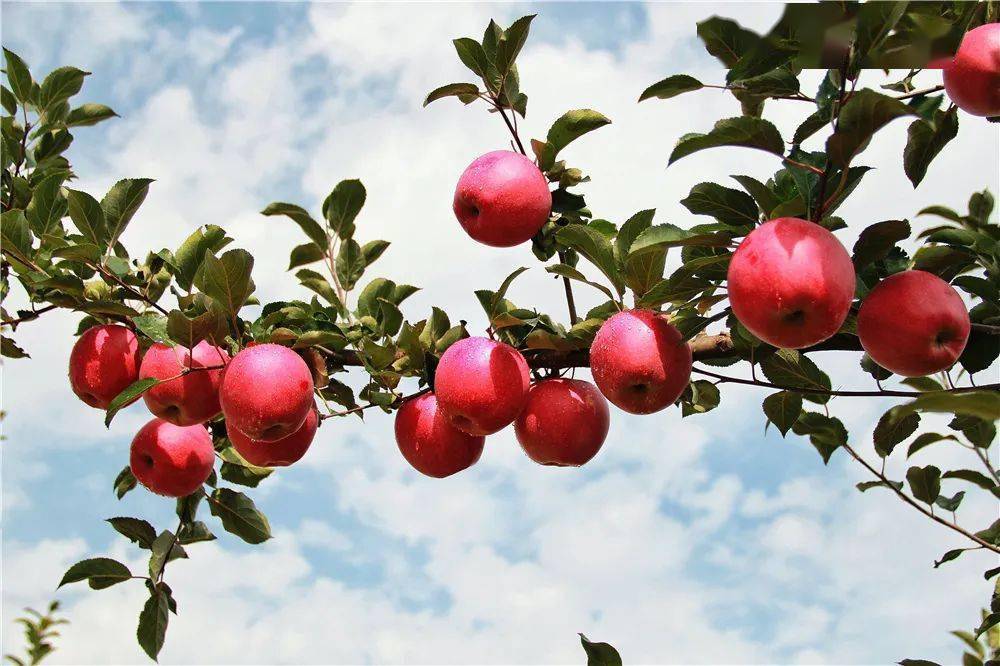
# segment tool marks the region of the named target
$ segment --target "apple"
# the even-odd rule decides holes
[[[319,423],[318,412],[313,408],[309,412],[303,424],[294,432],[280,439],[273,441],[254,441],[235,428],[228,430],[228,437],[234,448],[248,462],[259,467],[272,467],[289,466],[302,458],[309,448],[315,436]]]
[[[230,356],[225,350],[206,341],[200,341],[192,350],[179,345],[172,347],[162,343],[154,343],[143,357],[139,373],[139,378],[171,379],[147,390],[142,397],[152,414],[177,425],[185,426],[203,423],[216,417],[221,411],[218,395],[223,371],[223,367],[207,370],[196,370],[204,367],[223,366],[230,361]],[[197,369],[183,376],[177,377],[187,368]]]
[[[857,330],[861,344],[874,361],[884,368],[900,375],[913,377],[931,374],[951,367],[963,352],[969,336],[971,327],[969,314],[961,297],[951,285],[935,275],[921,270],[909,270],[886,277],[865,298],[858,313]]]
[[[467,434],[454,427],[439,407],[435,393],[425,393],[404,403],[397,412],[395,420],[395,436],[400,451],[409,464],[418,471],[430,477],[443,478],[468,468],[480,459],[486,437]]]
[[[648,414],[661,410],[675,402],[689,383],[692,365],[692,354],[681,333],[662,316],[650,310],[636,309],[617,313],[604,322],[595,337],[590,350],[591,371],[598,388],[608,400],[626,412],[637,414]]]
[[[194,492],[204,484],[212,472],[215,457],[212,439],[203,425],[179,426],[159,418],[155,418],[142,427],[132,441],[130,451],[130,468],[137,480],[153,493],[173,497],[184,497]]]
[[[943,82],[947,95],[957,106],[971,115],[989,117],[1000,116],[1000,23],[989,23],[980,26],[966,33],[953,59],[943,69]]]
[[[799,218],[778,218],[761,225],[747,235],[733,255],[728,271],[728,294],[733,313],[739,321],[757,337],[776,347],[796,349],[812,346],[833,336],[846,320],[854,295],[855,275],[851,257],[833,234],[821,226]]]
[[[459,179],[453,202],[454,213],[465,231],[476,241],[493,247],[510,247],[529,240],[538,232],[549,218],[552,201],[546,178],[532,161],[521,154],[509,151],[494,151],[482,155],[469,165]]]
[[[308,366],[300,356],[290,349],[277,344],[265,343],[243,349],[228,364],[224,373],[220,393],[220,402],[229,430],[235,428],[252,440],[273,442],[288,436],[300,428],[313,407],[313,380]]]
[[[100,409],[106,409],[118,394],[138,379],[141,360],[138,339],[130,329],[119,325],[99,325],[86,330],[72,347],[69,363],[69,377],[72,390],[87,405]]]
[[[471,435],[489,435],[502,429],[514,421],[523,409],[530,384],[529,368],[523,356],[511,346],[482,337],[470,337],[455,342],[442,355],[435,373],[434,388],[439,406],[455,427]]]
[[[516,437],[525,453],[534,461],[543,465],[562,466],[581,466],[595,456],[605,441],[610,426],[610,415],[607,401],[593,384],[582,380],[559,378],[537,381],[529,390],[527,404],[515,422]]]

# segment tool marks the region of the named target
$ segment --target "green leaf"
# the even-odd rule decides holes
[[[224,529],[229,532],[239,537],[248,543],[255,544],[261,543],[271,538],[270,526],[266,516],[258,510],[252,500],[242,493],[226,488],[216,488],[209,499],[211,513],[222,521]]]
[[[469,104],[478,99],[479,90],[477,85],[469,83],[452,83],[436,88],[428,94],[423,104],[424,108],[433,101],[452,96],[456,97],[465,104]]]
[[[865,492],[870,489],[878,487],[894,488],[901,491],[904,485],[902,482],[891,481],[887,483],[880,480],[875,481],[862,482],[855,485],[860,492]]]
[[[144,378],[134,382],[127,387],[112,400],[107,409],[104,422],[108,428],[112,420],[117,413],[124,407],[129,405],[134,402],[146,391],[161,382],[154,378]]]
[[[221,477],[227,481],[249,487],[257,487],[261,481],[271,475],[272,469],[253,465],[243,459],[235,449],[229,447],[219,452],[223,462],[220,469]]]
[[[926,393],[899,407],[906,411],[937,412],[949,413],[973,416],[990,421],[1000,420],[1000,394],[989,391],[973,391],[962,393]]]
[[[954,436],[948,435],[947,436],[936,433],[923,433],[916,438],[910,445],[907,451],[907,459],[920,450],[934,443],[947,440],[958,441]]]
[[[207,225],[203,228],[199,228],[188,236],[174,254],[164,258],[174,269],[175,278],[179,286],[186,291],[190,291],[198,271],[207,253],[216,253],[231,242],[222,228],[214,225]]]
[[[901,383],[922,392],[936,391],[943,390],[944,387],[936,380],[930,377],[911,377],[903,379]]]
[[[860,232],[858,239],[853,246],[853,262],[856,270],[860,270],[875,262],[885,258],[898,241],[904,240],[909,237],[911,231],[909,223],[905,220],[889,220],[870,225]]]
[[[621,276],[618,272],[611,243],[606,237],[596,230],[586,225],[573,224],[560,228],[556,235],[557,240],[564,245],[575,250],[585,257],[599,269],[614,286],[616,291],[620,294],[624,291],[624,284]]]
[[[682,397],[682,416],[686,416],[697,413],[704,413],[710,411],[715,408],[720,404],[721,398],[720,392],[716,385],[706,380],[696,380],[689,383],[690,399],[686,399]]]
[[[785,349],[780,349],[761,362],[761,368],[767,378],[773,383],[780,386],[804,389],[817,389],[821,391],[830,391],[831,383],[828,375],[819,369],[811,359],[795,350]],[[805,399],[820,404],[824,404],[829,401],[830,395],[823,393],[810,393],[803,391]]]
[[[117,498],[120,500],[127,493],[136,487],[137,481],[131,471],[130,466],[126,465],[118,475],[114,481],[113,487]]]
[[[889,409],[880,418],[875,428],[873,437],[876,451],[880,456],[884,458],[890,455],[895,447],[914,433],[919,425],[920,419],[919,415],[915,413],[900,414],[894,409]]]
[[[10,90],[6,86],[0,85],[0,102],[8,115],[13,116],[17,115],[17,99]]]
[[[344,307],[333,288],[322,274],[309,269],[302,269],[297,272],[296,275],[302,285],[313,291],[321,296],[340,311],[344,311]]]
[[[609,119],[599,112],[589,109],[580,109],[567,112],[554,122],[547,134],[547,141],[554,149],[553,157],[573,141],[585,134],[611,123]]]
[[[737,146],[758,149],[780,156],[784,154],[784,142],[776,127],[768,121],[756,117],[742,116],[718,121],[708,134],[691,133],[682,136],[671,153],[668,164],[672,164],[682,158],[698,151],[710,148],[726,146]]]
[[[52,231],[63,217],[67,214],[68,206],[66,199],[61,195],[61,188],[65,178],[65,174],[57,173],[42,180],[35,188],[32,194],[32,198],[25,211],[31,230],[39,237]]]
[[[76,94],[81,90],[85,77],[91,73],[72,67],[64,66],[54,70],[47,75],[40,86],[38,105],[41,109],[49,110],[59,103],[64,101]]]
[[[842,169],[847,167],[856,155],[864,150],[875,133],[892,120],[907,115],[913,115],[912,109],[902,102],[867,88],[856,91],[840,112],[837,129],[827,140],[826,151],[833,165]]]
[[[157,535],[152,525],[146,521],[141,519],[126,517],[114,517],[106,520],[115,530],[143,549],[149,549],[155,540]]]
[[[22,210],[15,209],[4,212],[0,218],[0,243],[4,252],[14,255],[18,260],[27,265],[32,263],[32,259],[34,252],[32,235],[29,228],[29,224]]]
[[[504,32],[498,43],[493,60],[500,75],[505,75],[514,63],[528,36],[531,21],[535,18],[535,15],[527,15],[516,20]]]
[[[99,202],[90,195],[84,192],[67,188],[68,212],[77,229],[91,242],[100,247],[107,247],[108,236],[104,213]]]
[[[937,499],[940,493],[940,487],[941,473],[940,469],[932,465],[924,467],[910,467],[907,472],[906,477],[908,483],[911,491],[915,499],[931,504]]]
[[[588,280],[585,275],[575,268],[564,264],[555,264],[557,265],[545,266],[546,272],[568,278],[591,286],[605,294],[609,298],[613,300],[615,297],[611,290],[601,284]]]
[[[10,338],[6,336],[2,336],[0,339],[0,354],[4,357],[16,359],[23,358],[30,358],[30,355],[20,347]]]
[[[617,261],[622,262],[626,258],[633,243],[640,234],[651,226],[655,213],[655,209],[648,209],[640,211],[632,216],[622,225],[615,238],[614,255]]]
[[[30,101],[32,85],[32,78],[29,70],[27,66],[19,56],[5,48],[3,48],[5,60],[5,69],[11,89],[14,95],[22,104]]]
[[[364,255],[359,244],[354,239],[347,239],[341,246],[336,259],[336,272],[341,285],[346,290],[351,290],[363,274],[366,264]]]
[[[293,204],[281,202],[273,202],[262,210],[261,214],[267,216],[274,216],[281,215],[287,217],[297,224],[309,239],[322,251],[327,247],[329,241],[326,233],[319,224],[305,209]]]
[[[183,545],[187,545],[200,542],[215,540],[216,538],[203,521],[194,521],[189,523],[184,523],[178,531],[178,542]]]
[[[966,549],[956,549],[950,550],[943,554],[940,560],[935,560],[934,564],[934,568],[938,568],[943,564],[958,558]]]
[[[651,98],[668,99],[684,93],[701,89],[703,85],[700,81],[690,76],[681,74],[668,77],[648,87],[640,96],[638,101],[641,102]]]
[[[858,10],[854,50],[859,61],[863,61],[868,54],[878,48],[890,33],[905,12],[908,2],[892,2],[886,1],[874,3],[870,6],[861,5]]]
[[[921,119],[915,121],[908,127],[908,138],[904,153],[904,171],[915,188],[922,181],[931,162],[940,152],[946,144],[956,137],[958,132],[958,120],[957,107],[953,107],[948,111],[944,112],[940,111],[935,112],[934,123]]]
[[[981,473],[974,470],[962,469],[960,470],[952,470],[944,472],[941,478],[946,479],[959,479],[973,484],[987,490],[993,490],[997,485],[992,479]]]
[[[212,340],[220,342],[224,339],[228,331],[228,325],[226,315],[220,304],[214,301],[209,301],[209,306],[206,311],[195,315],[189,315],[177,310],[169,311],[167,318],[167,334],[171,340],[186,347],[192,347],[202,340]]]
[[[113,559],[100,557],[82,560],[69,568],[57,587],[76,582],[87,580],[92,589],[103,589],[130,579],[132,575],[130,570],[123,564]]]
[[[288,269],[289,270],[318,261],[325,257],[324,251],[313,242],[299,245],[291,250]]]
[[[113,117],[118,117],[118,114],[106,105],[93,103],[86,103],[71,110],[66,119],[65,123],[67,127],[72,127],[91,126]]]
[[[727,68],[732,67],[738,62],[741,57],[760,41],[759,35],[740,26],[732,20],[714,16],[697,24],[697,34],[704,44],[707,51],[721,61]]]
[[[387,241],[381,240],[374,240],[368,242],[361,246],[361,251],[365,261],[365,267],[369,266],[379,258],[391,244]]]
[[[975,416],[957,416],[949,423],[949,427],[954,430],[958,430],[975,446],[982,448],[989,448],[996,438],[997,431],[996,424],[976,417]]]
[[[763,410],[769,421],[775,425],[784,437],[798,419],[802,411],[802,398],[800,394],[788,391],[781,391],[767,396],[762,403]]]
[[[976,639],[984,633],[1000,622],[1000,612],[994,612],[985,617],[980,625],[976,630],[974,635]]]
[[[622,666],[622,660],[620,655],[614,647],[607,643],[589,641],[584,634],[580,633],[581,643],[587,656],[587,666]]]
[[[124,179],[115,183],[102,200],[100,205],[103,211],[108,235],[108,246],[113,247],[147,195],[152,179],[140,178],[142,179]]]
[[[140,613],[136,636],[139,644],[147,655],[155,661],[164,643],[167,628],[169,621],[169,596],[157,588],[146,601]]]
[[[965,495],[965,491],[960,491],[950,498],[942,495],[935,500],[935,504],[944,510],[953,512],[958,509]]]
[[[836,449],[847,443],[848,432],[839,419],[814,412],[802,412],[798,420],[793,424],[792,429],[795,434],[809,436],[810,441],[820,454],[826,464]]]
[[[740,191],[724,187],[715,183],[705,182],[695,185],[687,197],[679,202],[692,213],[698,215],[708,215],[727,225],[738,227],[757,225],[759,213],[757,205],[753,198]]]
[[[346,239],[352,235],[354,230],[354,221],[365,203],[367,191],[359,179],[340,181],[324,202],[322,208],[323,214],[333,232],[338,234],[342,239]]]
[[[727,235],[716,233],[705,233],[683,229],[668,223],[652,226],[640,233],[630,247],[629,256],[653,249],[660,249],[683,246],[723,247],[730,244],[731,240]]]
[[[476,74],[481,77],[485,76],[489,63],[485,52],[482,45],[473,39],[469,38],[461,38],[452,40],[461,62]]]
[[[251,274],[254,263],[254,257],[246,250],[235,249],[227,251],[220,258],[209,253],[205,255],[201,265],[195,277],[195,284],[201,291],[216,301],[229,314],[235,317],[255,289]]]

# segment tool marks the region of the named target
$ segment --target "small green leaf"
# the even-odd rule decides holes
[[[194,280],[206,254],[218,252],[232,241],[222,228],[214,225],[206,225],[189,235],[177,250],[165,260],[174,268],[175,279],[180,287],[187,291],[191,290]]]
[[[907,142],[904,152],[904,171],[915,188],[922,181],[931,162],[940,152],[946,144],[956,137],[958,132],[958,120],[957,107],[952,107],[948,112],[936,111],[934,115],[934,123],[920,118],[909,125]]]
[[[195,277],[195,284],[200,290],[213,299],[230,315],[234,318],[255,289],[251,274],[254,263],[254,257],[246,250],[234,249],[226,252],[218,258],[212,254],[206,254]]]
[[[107,518],[107,522],[118,532],[143,549],[149,549],[155,540],[157,535],[152,525],[146,521],[141,519],[126,517]]]
[[[912,109],[902,102],[864,87],[856,92],[840,111],[837,129],[827,140],[826,151],[833,165],[842,169],[847,167],[856,155],[865,149],[876,132],[892,120],[907,115],[913,115]]]
[[[737,146],[758,149],[780,156],[784,154],[784,142],[776,127],[768,121],[755,117],[741,116],[734,118],[719,120],[708,134],[691,133],[681,137],[671,154],[667,164],[671,164],[684,157],[704,149],[727,146]]]
[[[329,241],[326,233],[319,224],[305,209],[293,204],[281,202],[273,202],[261,211],[261,215],[270,216],[283,215],[295,222],[310,240],[322,251],[327,247]]]
[[[977,471],[964,469],[958,470],[950,470],[945,472],[941,477],[943,479],[959,479],[973,484],[987,490],[992,490],[998,486],[992,479]]]
[[[940,469],[932,465],[924,467],[910,467],[906,475],[907,481],[913,496],[918,500],[930,504],[934,502],[938,497],[940,493],[940,481],[942,477]]]
[[[456,97],[465,104],[470,104],[479,98],[479,89],[475,84],[467,83],[452,83],[436,88],[428,94],[423,104],[424,108],[433,101],[452,96]]]
[[[154,378],[144,378],[134,382],[127,387],[114,398],[109,405],[106,411],[105,422],[106,427],[109,427],[111,422],[116,414],[124,407],[129,405],[134,402],[146,391],[159,383],[159,380]]]
[[[184,549],[177,543],[175,535],[168,530],[164,530],[156,538],[150,546],[151,554],[149,559],[148,568],[151,579],[155,581],[159,579],[167,562],[180,558],[186,558],[188,557]]]
[[[159,653],[164,643],[167,628],[169,621],[169,596],[157,588],[147,600],[139,616],[139,620],[136,634],[139,645],[150,658],[156,661]]]
[[[100,205],[103,211],[108,237],[108,246],[113,248],[119,237],[135,214],[147,195],[152,179],[141,178],[139,179],[124,179],[115,183],[102,200]]]
[[[901,406],[900,409],[908,411],[952,413],[958,415],[974,416],[989,421],[995,421],[1000,419],[1000,394],[989,391],[971,391],[963,393],[950,393],[944,392],[926,393]]]
[[[623,279],[619,273],[616,264],[611,243],[606,237],[593,228],[586,225],[572,224],[559,229],[556,235],[557,241],[575,250],[585,257],[599,269],[614,286],[616,291],[620,294],[624,291]]]
[[[831,387],[829,376],[818,368],[814,362],[806,356],[797,351],[788,349],[780,349],[761,362],[761,368],[767,378],[773,383],[779,386],[803,389],[804,399],[820,404],[828,403],[830,396],[824,392],[829,391]],[[820,393],[807,393],[808,389],[818,389]]]
[[[211,513],[222,521],[224,528],[229,532],[239,537],[248,543],[255,544],[261,543],[271,538],[270,526],[266,516],[258,510],[252,500],[242,493],[226,488],[216,488],[209,499]]]
[[[701,89],[703,85],[700,81],[690,76],[681,74],[668,77],[648,87],[640,96],[638,101],[641,102],[651,98],[668,99],[684,93]]]
[[[943,564],[958,558],[966,549],[959,548],[957,549],[950,550],[943,554],[940,560],[935,560],[933,567],[938,568]]]
[[[584,634],[580,633],[581,643],[587,655],[587,666],[622,666],[622,660],[620,655],[614,647],[607,643],[589,641]]]
[[[759,213],[757,204],[751,197],[740,191],[724,187],[715,183],[705,182],[695,185],[687,197],[679,202],[692,213],[698,215],[708,215],[727,225],[736,227],[751,226],[757,225]]]
[[[41,83],[38,102],[40,108],[47,110],[75,95],[81,90],[85,77],[91,73],[72,67],[64,66],[56,69],[49,73]]]
[[[915,432],[919,425],[920,419],[919,415],[915,413],[900,414],[894,409],[889,409],[880,417],[873,434],[876,453],[884,458],[890,455],[895,447]]]
[[[359,179],[340,181],[324,202],[322,208],[323,214],[333,232],[338,234],[343,239],[349,238],[353,233],[355,219],[364,205],[366,198],[366,190]]]
[[[609,299],[614,299],[615,297],[611,290],[601,284],[588,280],[585,275],[575,268],[564,264],[557,264],[545,267],[547,272],[553,274],[584,283],[597,289],[606,295]]]
[[[137,484],[137,480],[132,473],[130,466],[126,465],[118,475],[114,481],[113,487],[117,498],[119,500],[128,492],[135,488]]]
[[[810,441],[820,454],[826,464],[836,449],[847,443],[848,434],[846,429],[838,419],[814,412],[802,412],[798,420],[793,424],[792,429],[795,434],[809,436]]]
[[[31,265],[34,252],[32,235],[24,211],[17,209],[4,211],[0,217],[0,242],[4,252],[14,255],[19,260],[27,265]]]
[[[352,237],[342,243],[336,259],[336,272],[341,285],[347,291],[351,290],[363,274],[366,266],[365,258],[360,246]]]
[[[102,248],[107,246],[108,235],[105,220],[104,212],[99,202],[90,195],[84,192],[67,188],[67,194],[68,210],[70,217],[77,228],[89,241]]]
[[[762,403],[763,410],[769,421],[774,424],[784,437],[798,419],[802,411],[802,398],[800,394],[787,391],[781,391],[767,396]]]
[[[891,481],[887,483],[880,480],[875,481],[862,482],[855,485],[860,492],[865,492],[870,489],[878,487],[891,487],[901,491],[904,486],[903,482]]]
[[[936,498],[935,504],[944,510],[953,512],[958,509],[965,495],[965,491],[960,491],[950,498],[942,495]]]
[[[473,39],[469,38],[461,38],[452,40],[457,53],[461,61],[472,71],[476,74],[481,77],[485,76],[489,63],[485,52],[482,45]]]
[[[910,445],[907,451],[907,457],[910,457],[920,450],[934,443],[947,440],[958,441],[954,436],[946,436],[935,433],[923,433],[916,438]]]
[[[573,141],[583,135],[611,123],[609,119],[599,112],[589,109],[580,109],[567,112],[553,123],[547,134],[547,141],[554,149],[554,156]]]
[[[200,542],[215,540],[216,538],[203,521],[194,521],[189,523],[184,523],[178,531],[178,542],[183,545],[187,545]]]
[[[101,557],[82,560],[70,567],[64,575],[58,587],[72,583],[87,580],[92,589],[103,589],[130,579],[132,575],[130,570],[123,564],[113,559]]]
[[[30,101],[32,85],[32,78],[29,70],[27,66],[19,56],[5,48],[2,49],[5,57],[5,69],[11,89],[16,98],[23,104]]]
[[[118,117],[118,114],[106,105],[93,103],[86,103],[71,110],[66,119],[65,123],[67,127],[91,126],[113,117]]]

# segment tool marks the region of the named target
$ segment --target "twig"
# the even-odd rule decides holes
[[[86,265],[98,272],[103,276],[112,280],[121,287],[134,296],[136,300],[139,300],[148,304],[164,315],[169,315],[168,311],[154,301],[123,281],[116,275],[101,265],[86,262]]]
[[[825,171],[814,166],[793,160],[787,157],[783,157],[783,161],[787,163],[802,169],[807,170],[818,175],[822,175]]]
[[[2,325],[12,326],[16,326],[22,323],[36,319],[46,312],[56,309],[58,306],[54,304],[51,304],[33,311],[20,317],[2,320]]]
[[[360,413],[370,408],[380,406],[370,402],[365,404],[341,411],[324,414],[320,414],[319,419],[322,420],[329,418],[346,416],[355,413]],[[430,392],[430,386],[410,395],[399,397],[388,406],[398,406],[411,399]]]
[[[932,87],[907,93],[903,95],[894,98],[898,100],[903,100],[918,96],[930,94],[944,90],[944,85],[937,85]]]

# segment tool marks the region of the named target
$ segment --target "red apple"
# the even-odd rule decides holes
[[[957,106],[971,115],[989,117],[1000,116],[1000,23],[990,23],[978,27],[966,33],[952,61],[943,68],[943,82],[948,96]]]
[[[268,343],[249,347],[239,352],[226,367],[220,391],[220,402],[229,430],[236,429],[252,440],[273,442],[292,434],[301,427],[313,406],[313,380],[306,362],[291,349],[275,344]]]
[[[532,460],[543,465],[562,466],[581,466],[593,458],[603,445],[609,429],[610,417],[607,401],[594,385],[583,380],[555,378],[536,382],[529,391],[527,404],[515,423],[516,436],[522,448]]]
[[[309,448],[315,436],[319,423],[318,413],[315,408],[310,411],[302,425],[295,432],[275,441],[254,441],[235,428],[228,431],[228,437],[233,446],[245,460],[253,465],[264,467],[270,467],[289,466],[302,458]]]
[[[73,346],[69,362],[69,377],[73,392],[87,405],[100,409],[107,409],[112,400],[123,390],[138,379],[141,359],[138,340],[132,331],[125,327],[117,325],[99,325],[91,328],[84,332]]]
[[[928,272],[917,270],[910,270],[891,275],[878,284],[863,301],[857,319],[857,331],[862,346],[875,362],[886,369],[903,376],[923,376],[947,369],[953,365],[965,348],[971,329],[969,314],[961,297],[947,282]]]
[[[214,450],[211,437],[203,425],[178,426],[159,418],[154,418],[139,430],[131,443],[130,456],[130,466],[133,474],[140,483],[156,494],[173,497],[187,496],[202,486],[211,474],[214,462]]]
[[[848,315],[855,289],[855,272],[850,256],[833,234],[819,225],[797,218],[778,218],[759,226],[744,239],[734,254],[728,270],[728,294],[733,313],[742,324],[760,339],[776,347],[796,349],[812,346],[829,338],[838,331]]]
[[[525,156],[509,151],[495,151],[482,155],[469,165],[459,179],[453,202],[453,210],[463,228],[475,240],[494,247],[510,247],[529,240],[537,233],[549,218],[552,201],[546,178],[535,164]]]
[[[455,427],[471,435],[487,435],[499,431],[514,421],[524,407],[530,382],[529,368],[521,353],[509,345],[482,337],[471,337],[459,341],[450,346],[442,356],[436,370],[434,387],[438,403]]]
[[[662,316],[652,311],[637,309],[617,313],[603,323],[592,344],[590,354],[592,376],[605,397],[622,410],[635,414],[648,414],[661,410],[675,402],[689,383],[692,365],[692,353],[679,331]]]
[[[203,423],[217,416],[221,410],[218,393],[224,368],[205,370],[196,370],[178,378],[184,369],[223,366],[231,360],[226,351],[206,341],[201,341],[192,350],[179,345],[173,347],[160,343],[153,344],[143,357],[139,378],[173,379],[154,386],[143,394],[144,401],[153,414],[176,425],[185,426]]]
[[[444,478],[467,468],[476,463],[481,455],[485,440],[483,436],[470,435],[455,428],[438,406],[434,393],[425,393],[404,403],[397,412],[395,422],[395,435],[398,446],[405,459],[417,470],[425,475],[437,478]]]

